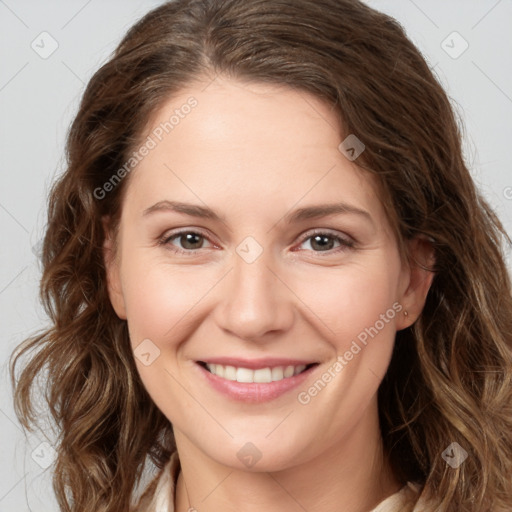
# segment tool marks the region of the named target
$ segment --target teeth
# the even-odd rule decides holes
[[[224,367],[221,365],[213,365],[216,367],[215,371],[216,375],[221,376],[219,377],[224,377],[225,371],[224,372]]]
[[[215,367],[213,372],[211,368],[210,371],[211,371],[217,375],[218,375],[225,378],[225,379],[235,381],[236,379],[236,368],[232,366],[228,366],[224,367],[221,365],[211,365]],[[217,368],[220,368],[219,373],[217,373]],[[224,371],[224,375],[221,374],[222,371]]]
[[[293,376],[294,372],[294,367],[292,366],[287,366],[284,370],[284,378],[288,378],[292,376]]]
[[[255,372],[249,369],[243,368],[237,368],[236,373],[236,378],[237,382],[245,383],[249,383],[254,382],[254,376]]]
[[[242,383],[268,383],[281,380],[297,375],[305,370],[306,365],[290,366],[283,366],[271,368],[270,367],[254,370],[241,367],[225,366],[218,364],[206,364],[206,366],[211,373],[225,379]]]
[[[294,375],[296,375],[303,372],[306,369],[306,365],[300,365],[294,368]]]
[[[272,376],[271,369],[269,368],[262,368],[264,369],[259,369],[252,372],[253,374],[253,380],[251,381],[258,383],[267,383],[272,382]]]
[[[283,367],[273,367],[271,371],[271,377],[272,381],[275,381],[282,380],[284,377]]]

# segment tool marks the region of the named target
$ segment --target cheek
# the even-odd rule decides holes
[[[374,327],[378,329],[379,339],[394,339],[395,329],[395,319],[399,305],[393,306],[397,299],[397,291],[398,268],[382,268],[377,265],[352,266],[338,269],[322,269],[309,277],[305,275],[295,281],[298,283],[297,294],[313,314],[312,319],[316,318],[316,324],[336,348],[338,353],[348,350],[352,341],[359,338],[363,340],[369,329],[375,335]]]
[[[175,417],[186,416],[186,408],[193,409],[194,402],[178,383],[183,381],[182,371],[187,368],[182,367],[179,358],[180,348],[197,327],[197,315],[201,308],[201,300],[215,284],[216,280],[210,270],[172,266],[135,254],[123,261],[123,292],[125,299],[129,334],[137,368],[144,386],[157,406],[163,411],[171,411]]]
[[[342,269],[317,274],[314,290],[304,282],[297,294],[314,313],[315,325],[332,348],[332,359],[318,379],[328,384],[315,382],[308,388],[301,389],[298,400],[311,415],[328,416],[331,427],[324,434],[333,438],[358,420],[376,395],[378,387],[388,368],[394,345],[396,331],[395,320],[402,310],[397,298],[397,281],[400,267],[391,268],[378,265],[366,265]]]
[[[149,339],[157,345],[159,350],[166,355],[169,360],[175,360],[177,351],[181,345],[194,331],[205,314],[205,306],[208,302],[208,295],[222,279],[225,270],[205,265],[171,265],[166,262],[165,255],[149,255],[146,250],[132,252],[130,256],[124,259],[122,269],[123,293],[125,300],[127,318],[132,346],[136,348],[144,339]]]

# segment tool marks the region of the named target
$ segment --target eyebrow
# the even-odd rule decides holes
[[[167,211],[172,211],[195,217],[211,219],[212,220],[225,222],[225,219],[221,217],[208,207],[175,201],[164,200],[158,202],[152,206],[143,211],[143,216],[146,216],[156,212]]]
[[[290,223],[298,222],[304,220],[311,219],[315,219],[331,215],[340,214],[356,214],[361,216],[373,223],[373,220],[369,212],[365,210],[349,204],[341,202],[339,203],[320,205],[315,205],[298,209],[284,216],[285,222]]]
[[[283,218],[286,223],[290,224],[310,219],[316,219],[331,215],[342,214],[356,214],[368,219],[373,225],[373,220],[369,212],[365,210],[346,203],[343,202],[339,203],[314,205],[298,209],[285,215]],[[208,207],[175,201],[163,200],[144,210],[142,216],[147,216],[156,212],[171,211],[194,217],[208,219],[225,223],[225,219]]]

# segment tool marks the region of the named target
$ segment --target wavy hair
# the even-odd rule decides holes
[[[45,399],[59,435],[52,483],[62,512],[117,512],[130,510],[142,475],[150,460],[160,469],[175,449],[172,425],[155,406],[139,379],[131,350],[126,322],[117,317],[108,297],[102,248],[105,234],[101,220],[108,216],[117,227],[129,175],[100,200],[97,192],[123,166],[138,143],[148,121],[161,105],[200,77],[221,75],[249,81],[285,85],[318,97],[334,108],[345,135],[355,134],[367,147],[356,163],[376,176],[401,248],[414,236],[427,236],[435,248],[435,275],[423,312],[413,326],[397,333],[391,365],[379,389],[379,412],[384,444],[399,480],[420,482],[424,495],[437,498],[439,511],[480,512],[510,508],[512,493],[512,309],[510,280],[504,260],[503,242],[511,242],[495,214],[476,189],[461,152],[462,125],[439,81],[398,22],[356,0],[179,0],[168,2],[148,13],[129,30],[109,60],[90,79],[69,132],[66,146],[67,166],[49,195],[47,228],[43,245],[40,297],[51,320],[50,328],[24,341],[12,354],[10,366],[16,413],[27,430],[39,425],[34,395],[38,375],[45,374]],[[454,441],[468,452],[467,460],[455,470],[447,465],[440,454]]]

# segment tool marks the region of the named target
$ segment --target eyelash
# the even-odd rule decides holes
[[[299,245],[301,245],[308,240],[320,235],[325,235],[332,239],[340,244],[337,248],[331,249],[324,251],[311,251],[317,253],[320,257],[332,255],[355,247],[355,241],[332,233],[327,230],[316,229],[302,238]],[[183,254],[189,256],[195,256],[201,249],[184,250],[172,245],[171,241],[178,238],[183,235],[188,234],[195,234],[209,241],[207,236],[203,232],[188,229],[176,232],[170,235],[166,234],[159,239],[158,245],[170,247],[171,251],[178,254]]]

